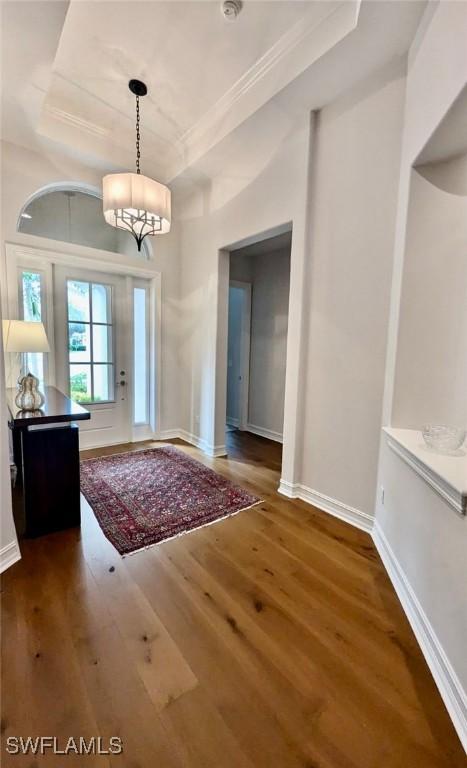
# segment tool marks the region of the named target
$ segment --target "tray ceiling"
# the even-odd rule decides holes
[[[425,3],[372,2],[360,4],[360,0],[266,0],[245,0],[239,18],[231,24],[222,17],[220,0],[180,0],[141,2],[137,0],[28,0],[2,3],[2,139],[45,152],[56,150],[103,171],[134,169],[134,99],[127,86],[130,78],[144,79],[150,92],[142,101],[142,172],[167,182],[219,150],[238,127],[286,88],[293,91],[287,103],[293,111],[294,97],[305,109],[317,108],[374,67],[407,50]]]
[[[72,0],[68,8],[37,127],[42,136],[73,147],[81,153],[97,157],[101,163],[114,167],[132,167],[134,150],[134,99],[126,86],[131,77],[144,79],[150,92],[142,101],[142,171],[167,181],[210,148],[356,26],[359,2],[355,0],[316,2],[246,1],[237,21],[230,23],[223,18],[219,2],[88,2]]]

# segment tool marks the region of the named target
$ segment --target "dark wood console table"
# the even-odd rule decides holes
[[[46,387],[44,391],[46,400],[40,411],[20,411],[15,404],[16,389],[7,389],[7,401],[9,412],[9,426],[12,431],[14,459],[17,470],[16,484],[13,494],[15,516],[19,535],[34,537],[80,524],[80,483],[78,427],[75,421],[89,419],[91,413],[73,401],[54,387]]]

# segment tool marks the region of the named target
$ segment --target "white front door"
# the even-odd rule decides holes
[[[132,418],[128,384],[132,382],[132,354],[131,322],[129,318],[126,279],[119,276],[68,267],[56,266],[54,284],[56,370],[57,387],[92,412],[90,421],[80,422],[80,449],[89,448],[93,446],[126,442],[131,439]]]

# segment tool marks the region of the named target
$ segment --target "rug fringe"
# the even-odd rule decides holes
[[[152,548],[172,540],[179,538],[200,529],[216,524],[247,510],[253,508],[264,501],[260,499],[249,506],[247,506],[223,516],[202,524],[193,528],[188,528],[188,529],[163,539],[161,541],[146,545],[140,548],[121,555],[122,559]]]

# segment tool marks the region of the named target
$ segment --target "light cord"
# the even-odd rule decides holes
[[[140,155],[141,157],[140,148],[140,116],[139,97],[140,96],[136,95],[136,173],[140,175]]]

